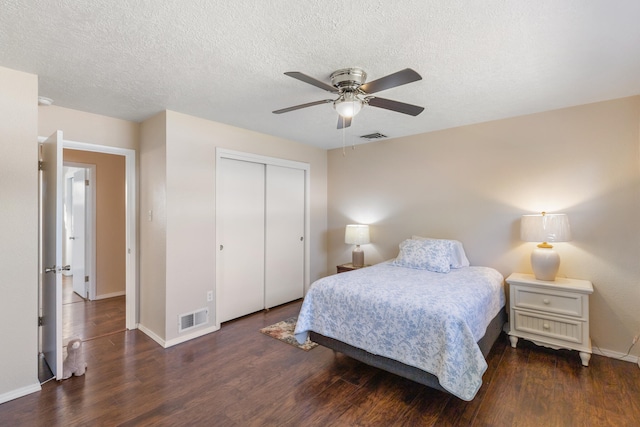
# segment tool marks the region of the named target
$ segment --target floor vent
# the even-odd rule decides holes
[[[209,322],[208,315],[208,309],[204,308],[193,312],[179,315],[179,333],[183,332]]]
[[[387,138],[387,136],[378,132],[374,133],[360,136],[360,138],[372,140],[372,139],[376,139]]]

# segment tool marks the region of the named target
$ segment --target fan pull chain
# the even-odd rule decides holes
[[[355,139],[352,138],[352,150],[355,150]],[[352,118],[352,123],[354,122],[354,118]]]
[[[340,115],[340,119],[343,121],[342,134],[342,143],[343,141],[342,145],[343,157],[346,157],[346,127],[344,126],[345,122],[345,118],[341,116]],[[353,140],[352,145],[352,150],[355,150],[355,140]]]
[[[344,117],[340,116],[343,122],[342,132],[343,134],[343,142],[342,146],[343,150],[343,157],[346,157],[346,153],[345,146],[346,145],[345,138],[346,133],[345,135],[346,130],[344,126],[344,121],[345,121]]]

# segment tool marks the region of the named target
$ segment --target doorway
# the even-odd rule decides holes
[[[64,180],[62,176],[62,149],[78,152],[83,151],[94,153],[112,154],[124,160],[124,201],[123,205],[124,217],[124,229],[123,244],[119,246],[118,253],[123,257],[124,269],[124,290],[118,296],[111,292],[103,292],[102,297],[123,297],[127,294],[124,311],[125,325],[126,329],[136,329],[138,324],[137,293],[136,187],[135,162],[135,150],[125,149],[63,140],[62,131],[58,131],[48,138],[39,137],[41,148],[40,153],[45,172],[40,185],[41,191],[41,205],[44,209],[41,219],[41,258],[40,265],[42,282],[39,296],[42,318],[45,320],[41,329],[41,349],[43,356],[52,368],[54,377],[61,380],[63,343],[62,339],[62,281],[63,275],[59,273],[71,267],[62,264],[62,222],[63,212],[61,195],[64,190]],[[44,265],[55,264],[54,267],[44,269]],[[97,291],[97,299],[100,299],[100,291]],[[50,276],[44,272],[54,272]]]
[[[74,150],[88,152],[110,154],[124,157],[125,165],[125,238],[124,244],[125,262],[126,325],[126,329],[136,329],[138,325],[138,296],[137,273],[137,227],[136,214],[137,210],[136,160],[136,150],[64,140],[63,145],[64,150]]]
[[[63,345],[74,337],[86,341],[125,330],[125,307],[126,301],[125,278],[125,254],[122,249],[125,245],[125,162],[123,156],[64,149],[63,154],[64,193],[63,198],[63,265],[69,265],[70,269],[63,272],[62,285],[63,303],[62,308],[63,332]]]

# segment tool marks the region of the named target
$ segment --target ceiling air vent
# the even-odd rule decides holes
[[[371,140],[376,139],[387,138],[387,136],[378,132],[374,133],[360,136],[360,138]]]

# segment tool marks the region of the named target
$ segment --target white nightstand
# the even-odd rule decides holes
[[[516,348],[518,338],[526,339],[539,345],[557,349],[570,349],[579,351],[580,357],[583,365],[588,366],[592,351],[591,341],[589,334],[589,295],[593,293],[593,287],[590,281],[562,278],[557,277],[555,281],[544,281],[538,280],[531,274],[513,273],[505,280],[510,286],[510,309],[509,322],[510,326],[509,335],[512,347]]]

